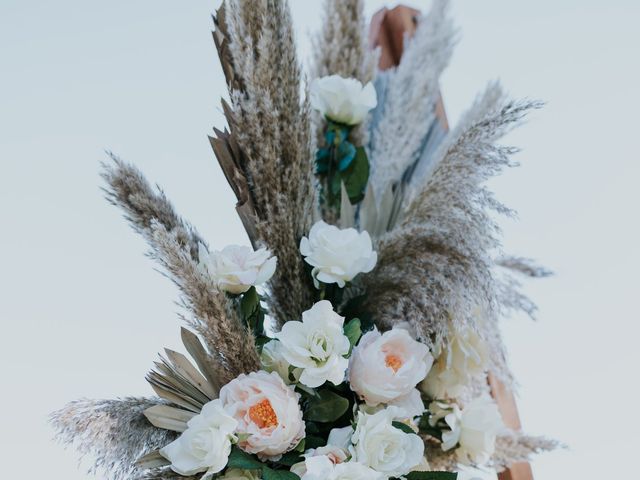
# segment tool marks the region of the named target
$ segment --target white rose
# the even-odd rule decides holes
[[[217,284],[219,289],[234,294],[244,293],[252,286],[260,285],[268,281],[272,276],[276,269],[277,258],[271,255],[270,251],[264,248],[255,251],[251,248],[246,246],[231,245],[227,246],[221,251],[208,252],[203,245],[199,243],[199,262],[200,268],[211,276]]]
[[[389,477],[398,477],[411,471],[422,463],[424,455],[424,445],[422,440],[418,435],[406,433],[391,424],[401,413],[397,407],[390,407],[371,415],[359,411],[356,428],[352,438],[353,446],[351,450],[354,460],[367,466]]]
[[[403,415],[403,418],[408,419],[412,419],[422,415],[426,409],[422,400],[420,392],[414,387],[408,394],[398,397],[392,401],[387,403],[388,406],[394,406],[399,408]]]
[[[334,122],[350,125],[356,125],[362,123],[369,111],[377,106],[377,96],[375,88],[370,81],[364,88],[362,83],[353,78],[344,78],[337,75],[332,75],[312,80],[310,87],[310,99],[312,107],[320,112]]]
[[[220,471],[226,466],[231,449],[231,440],[235,438],[233,434],[237,426],[236,420],[225,412],[220,401],[216,399],[204,405],[200,414],[193,417],[187,424],[187,429],[174,441],[160,450],[160,454],[171,462],[171,469],[180,475],[189,476],[202,472],[207,472],[205,476],[211,475]]]
[[[261,475],[259,470],[244,470],[235,468],[227,470],[220,480],[261,480]]]
[[[373,406],[383,403],[388,403],[411,393],[415,386],[424,379],[428,372],[433,360],[427,346],[413,339],[405,329],[393,329],[382,334],[375,329],[363,335],[353,352],[350,360],[349,377],[350,386],[368,405]],[[413,398],[415,406],[415,393]]]
[[[421,384],[421,389],[431,397],[436,399],[451,398],[456,398],[462,394],[465,388],[473,377],[483,375],[486,371],[489,357],[486,344],[475,331],[467,328],[462,331],[455,331],[448,343],[438,345],[434,353],[437,359],[425,381]]]
[[[289,375],[289,369],[290,365],[284,357],[282,353],[283,351],[283,346],[281,342],[277,340],[271,340],[263,346],[260,358],[262,367],[266,372],[276,372],[288,386],[291,382]]]
[[[443,433],[443,440],[442,449],[446,451],[459,444],[456,454],[460,462],[466,464],[482,464],[487,462],[494,452],[496,436],[504,427],[497,405],[488,395],[483,395],[474,399],[461,410],[457,405],[446,406],[440,402],[434,402],[435,406],[430,406],[430,410],[435,411],[437,416],[444,418],[451,431]]]
[[[296,474],[303,480],[382,480],[386,477],[363,464],[353,461],[336,464],[325,456],[317,456],[308,458],[302,463],[294,465],[290,470]]]
[[[368,273],[373,269],[377,261],[377,254],[373,249],[370,236],[366,231],[360,232],[352,228],[343,229],[327,224],[323,221],[318,221],[311,229],[308,237],[302,237],[300,245],[300,251],[308,264],[314,267],[312,273],[316,287],[319,287],[319,281],[327,284],[337,283],[340,288],[344,287],[346,282],[350,281],[360,273]]]
[[[335,313],[330,302],[324,300],[314,304],[312,308],[302,313],[302,322],[292,321],[285,323],[280,332],[274,336],[282,343],[282,355],[291,365],[302,369],[299,381],[308,387],[315,388],[329,381],[336,385],[340,384],[344,379],[348,361],[344,356],[348,354],[350,346],[349,340],[344,334],[343,330],[344,318]]]
[[[299,404],[300,395],[295,392],[292,387],[286,385],[277,373],[260,371],[241,375],[220,389],[220,399],[224,408],[239,423],[236,432],[243,437],[237,444],[246,452],[256,454],[262,459],[277,460],[285,453],[295,448],[305,435],[305,426]]]

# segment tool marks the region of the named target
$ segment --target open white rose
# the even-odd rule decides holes
[[[216,399],[204,405],[200,414],[193,417],[187,424],[187,429],[174,441],[160,450],[160,454],[171,462],[171,469],[180,475],[189,476],[206,471],[205,476],[211,475],[220,471],[226,466],[231,449],[231,442],[234,438],[233,434],[237,426],[236,420],[225,412],[220,401]]]
[[[484,375],[488,362],[488,353],[486,344],[477,333],[470,329],[460,331],[456,329],[451,339],[446,344],[440,343],[434,352],[436,360],[428,376],[421,385],[421,389],[431,397],[436,399],[453,398],[460,396],[473,377]]]
[[[241,449],[249,453],[256,454],[262,459],[279,459],[281,455],[293,449],[305,436],[305,426],[299,404],[299,395],[290,387],[286,385],[276,372],[257,371],[247,375],[243,374],[220,389],[220,401],[225,409],[238,423],[236,431],[241,437],[238,443]]]
[[[332,75],[312,80],[310,87],[310,99],[312,107],[320,112],[334,122],[350,125],[356,125],[362,123],[369,111],[377,106],[377,96],[375,88],[370,81],[364,88],[362,83],[353,78],[344,78],[337,75]]]
[[[442,450],[449,450],[459,444],[456,454],[460,462],[464,464],[481,464],[486,463],[494,452],[496,436],[505,427],[496,404],[488,395],[483,395],[474,399],[461,410],[457,405],[448,405],[441,402],[435,402],[430,405],[430,409],[436,417],[444,418],[451,431],[443,433],[443,439]]]
[[[428,372],[433,359],[426,345],[414,340],[406,330],[395,328],[382,334],[376,330],[371,331],[362,336],[351,357],[349,372],[350,387],[370,406],[391,402],[412,392],[418,383],[424,379]],[[415,400],[415,393],[409,400]]]
[[[283,346],[281,342],[277,340],[271,340],[264,345],[261,352],[260,359],[262,368],[269,373],[276,372],[288,386],[291,382],[289,375],[289,369],[290,365],[283,355]]]
[[[383,474],[387,477],[399,477],[408,473],[422,464],[424,456],[424,444],[421,438],[415,434],[406,433],[391,424],[401,413],[397,407],[389,407],[372,415],[361,412],[358,413],[357,425],[352,438],[353,445],[351,451],[354,460],[367,466]]]
[[[264,248],[255,251],[251,248],[246,246],[231,245],[227,246],[221,251],[208,252],[203,245],[199,243],[199,264],[201,269],[209,274],[215,281],[219,289],[234,294],[244,293],[250,288],[267,282],[272,276],[276,269],[277,258],[271,255],[270,251]]]
[[[260,470],[247,470],[232,468],[234,469],[228,469],[222,477],[220,477],[220,480],[261,480]]]
[[[298,381],[311,388],[316,388],[329,381],[336,385],[340,384],[344,379],[348,361],[344,356],[349,352],[350,344],[349,340],[343,333],[344,318],[334,312],[332,305],[329,301],[324,300],[314,304],[312,308],[302,313],[302,322],[291,321],[284,324],[281,331],[275,335],[282,345],[281,354],[288,363],[303,370]]]
[[[384,480],[386,477],[380,473],[360,463],[352,461],[335,464],[327,456],[317,456],[308,458],[304,462],[292,466],[291,471],[299,476],[303,480]]]
[[[300,251],[305,258],[306,262],[313,267],[312,273],[316,287],[320,287],[318,281],[328,284],[336,282],[341,289],[358,274],[370,272],[374,267],[377,261],[377,254],[373,249],[370,236],[366,231],[360,232],[352,228],[340,229],[323,221],[318,221],[311,229],[308,237],[303,237],[300,244]]]

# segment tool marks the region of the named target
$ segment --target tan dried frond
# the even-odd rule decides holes
[[[224,105],[230,132],[219,132],[212,141],[217,147],[216,154],[244,209],[243,223],[252,225],[248,230],[254,246],[265,245],[278,257],[278,268],[270,283],[269,306],[278,323],[297,318],[312,304],[313,286],[298,250],[299,239],[308,231],[316,208],[316,196],[313,177],[313,147],[311,138],[310,111],[308,101],[301,98],[301,71],[296,52],[290,11],[287,2],[278,0],[241,1],[233,0],[222,6],[215,19],[216,29],[214,33],[230,90],[231,106]]]
[[[211,353],[217,355],[220,369],[216,377],[222,386],[242,373],[248,373],[259,369],[260,365],[253,335],[241,321],[236,307],[224,292],[219,291],[213,279],[203,271],[185,248],[180,244],[177,233],[173,231],[169,232],[164,226],[158,223],[152,223],[153,241],[150,256],[158,261],[164,268],[168,276],[178,287],[182,294],[182,302],[185,308],[192,313],[190,324],[200,335]]]
[[[505,470],[514,463],[531,461],[532,457],[535,455],[555,450],[564,446],[561,443],[555,440],[544,437],[527,435],[520,432],[510,431],[497,437],[496,442],[496,449],[491,460],[491,466],[499,472]]]
[[[90,456],[94,461],[90,473],[106,472],[112,480],[123,480],[144,473],[135,466],[135,461],[141,456],[167,445],[177,437],[177,433],[156,428],[144,417],[144,411],[153,406],[166,404],[163,400],[146,398],[127,398],[119,400],[81,400],[72,402],[60,410],[51,415],[50,420],[59,440],[65,444],[74,446],[82,456]]]
[[[488,343],[492,356],[491,369],[508,385],[511,380],[497,323],[500,308],[493,256],[499,244],[499,230],[488,211],[492,209],[505,213],[509,211],[494,200],[483,183],[509,164],[509,157],[515,149],[496,145],[495,141],[521,120],[525,113],[540,104],[533,102],[513,102],[506,98],[496,83],[489,87],[445,141],[436,154],[435,165],[431,174],[406,210],[403,222],[393,231],[382,237],[378,247],[379,259],[375,270],[363,279],[368,291],[368,307],[384,328],[401,321],[409,321],[422,340],[428,343],[435,337],[447,339],[450,319],[459,329],[472,328]]]

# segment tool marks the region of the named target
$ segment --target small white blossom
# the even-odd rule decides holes
[[[220,471],[226,466],[231,449],[231,440],[235,438],[233,434],[237,426],[236,420],[225,412],[220,401],[216,399],[204,405],[200,413],[188,421],[186,430],[176,440],[160,450],[160,454],[171,462],[171,469],[180,475],[189,476],[206,471],[205,476],[209,476]]]
[[[330,458],[321,455],[307,458],[302,462],[293,466],[290,470],[299,476],[303,480],[385,480],[386,476],[360,463],[352,461],[335,464]]]
[[[424,457],[424,444],[421,438],[415,434],[406,433],[392,425],[393,421],[402,414],[397,407],[389,407],[372,415],[361,412],[358,413],[357,425],[352,438],[353,445],[351,452],[355,461],[364,464],[388,477],[399,477],[408,473],[422,464]]]
[[[302,314],[302,322],[291,321],[286,322],[276,337],[282,344],[281,354],[288,363],[302,370],[299,380],[302,384],[312,388],[318,387],[328,381],[336,385],[340,384],[344,379],[348,361],[344,356],[349,353],[350,343],[343,331],[344,318],[334,312],[332,305],[329,301],[324,300],[316,303],[313,307]]]
[[[332,75],[312,80],[310,87],[310,101],[313,108],[319,111],[332,121],[348,125],[357,125],[363,121],[370,110],[377,106],[377,96],[374,86],[370,81],[364,88],[362,83],[353,78],[344,78],[337,75]]]
[[[303,237],[300,244],[300,251],[307,263],[313,267],[312,273],[316,287],[319,288],[319,281],[328,284],[336,282],[341,289],[346,283],[360,273],[368,273],[373,269],[377,261],[377,254],[373,249],[370,236],[366,231],[360,232],[352,228],[342,229],[319,220],[311,229],[308,237]]]
[[[244,293],[252,287],[263,284],[269,280],[275,272],[277,260],[267,249],[263,248],[256,251],[246,246],[230,245],[219,251],[208,252],[203,245],[199,243],[199,261],[200,268],[211,276],[220,290],[235,294]]]
[[[462,410],[455,404],[451,405],[441,402],[433,402],[429,408],[432,413],[430,423],[435,424],[438,420],[443,418],[451,430],[443,432],[442,441],[442,450],[447,451],[459,445],[456,452],[459,461],[464,464],[481,464],[486,463],[494,452],[496,436],[505,427],[496,404],[487,394],[476,398],[466,405]]]

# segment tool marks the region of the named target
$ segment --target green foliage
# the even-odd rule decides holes
[[[236,446],[234,446],[228,459],[227,468],[236,468],[248,470],[261,470],[261,475],[263,480],[299,480],[298,476],[287,470],[279,470],[270,468],[267,464],[262,462],[256,457],[243,451]]]
[[[395,428],[397,428],[405,433],[411,434],[415,434],[416,432],[408,425],[402,422],[397,421],[393,421],[392,424]]]
[[[348,358],[350,356],[355,345],[356,345],[362,334],[361,325],[361,321],[357,318],[352,318],[344,327],[344,332],[345,336],[349,339],[350,345],[350,349],[347,355]]]
[[[306,405],[305,414],[305,419],[316,422],[323,422],[321,423],[333,422],[339,419],[349,409],[349,400],[328,389],[320,389],[316,391],[316,396],[309,397]]]
[[[403,477],[407,480],[456,480],[458,475],[458,474],[454,472],[434,471],[428,472],[411,472]]]
[[[322,179],[322,191],[321,199],[331,208],[339,212],[341,201],[341,189],[343,183],[351,204],[359,203],[363,199],[369,176],[370,166],[364,147],[353,145],[348,139],[352,127],[327,120],[327,127],[325,133],[325,147],[319,149],[316,153],[316,174]]]
[[[262,299],[253,285],[248,291],[241,295],[239,302],[239,306],[240,316],[242,320],[250,329],[256,338],[256,345],[261,349],[264,344],[269,341],[264,328],[265,311],[261,304]]]

